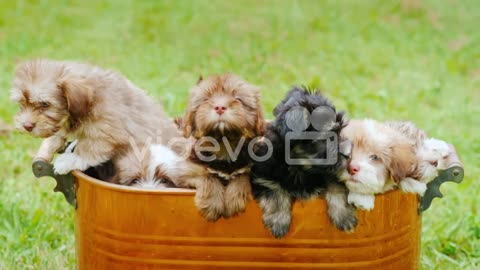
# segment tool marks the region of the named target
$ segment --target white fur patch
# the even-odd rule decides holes
[[[410,178],[404,178],[400,183],[400,189],[405,192],[410,193],[416,193],[422,196],[425,194],[427,187],[428,186],[424,183],[414,179]]]
[[[150,148],[152,159],[152,160],[149,167],[149,173],[152,177],[153,176],[157,167],[160,166],[168,168],[174,168],[177,163],[182,161],[181,157],[179,156],[169,148],[167,146],[159,144],[152,144]]]
[[[61,175],[69,173],[71,171],[75,170],[79,170],[83,171],[90,167],[88,163],[83,159],[81,157],[74,153],[65,153],[58,155],[58,156],[54,162],[53,166],[54,168],[54,172]]]
[[[374,208],[375,196],[372,194],[363,194],[352,192],[351,191],[348,195],[348,203],[353,205],[358,208],[363,209],[368,211]]]
[[[441,140],[431,138],[424,140],[424,144],[426,148],[438,153],[439,156],[443,158],[449,155],[450,151],[450,149],[447,143]]]
[[[168,188],[165,184],[160,181],[162,180],[150,179],[145,179],[147,180],[139,179],[141,180],[137,180],[132,186],[141,188],[146,189],[156,190],[157,189],[164,189]]]
[[[375,141],[380,144],[385,144],[389,139],[384,133],[384,132],[379,131],[378,126],[377,128],[378,123],[374,120],[370,119],[366,119],[365,122],[365,129],[368,134],[369,138],[374,141]]]
[[[386,184],[386,180],[383,176],[383,168],[378,168],[374,166],[367,161],[359,162],[360,171],[352,177],[345,169],[340,175],[340,178],[345,181],[346,186],[350,191],[359,193],[372,194],[382,193],[390,189],[391,189],[391,185]],[[356,181],[351,180],[355,179]]]
[[[167,146],[159,144],[152,144],[150,147],[151,159],[145,179],[139,179],[132,185],[134,186],[147,189],[159,189],[166,188],[166,185],[160,182],[163,179],[155,179],[155,173],[156,169],[160,166],[163,168],[174,168],[177,163],[182,161],[181,157],[179,156],[169,148]]]

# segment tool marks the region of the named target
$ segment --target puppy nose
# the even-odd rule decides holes
[[[350,165],[348,167],[348,172],[350,175],[354,175],[359,172],[360,168],[358,166]]]
[[[29,132],[31,132],[35,127],[35,123],[29,122],[27,122],[23,124],[24,129],[28,131]]]
[[[214,107],[214,108],[217,113],[217,114],[222,115],[225,111],[227,108],[225,106],[221,105],[218,105]]]

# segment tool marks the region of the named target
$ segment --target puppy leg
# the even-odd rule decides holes
[[[74,153],[64,153],[59,155],[56,159],[54,163],[54,172],[61,175],[66,174],[73,170],[79,170],[83,171],[89,168],[90,167],[86,161],[76,154]]]
[[[66,139],[64,137],[55,135],[50,137],[49,137],[42,141],[42,143],[34,159],[39,159],[43,160],[47,162],[51,162],[55,153],[62,148],[65,144]]]
[[[210,176],[197,182],[196,187],[196,191],[195,202],[197,207],[204,217],[209,221],[215,221],[219,219],[225,212],[224,201],[224,187],[218,179],[212,176]]]
[[[337,228],[343,231],[352,231],[356,226],[358,221],[356,215],[354,207],[348,204],[347,197],[347,189],[343,186],[339,184],[335,183],[329,185],[326,193],[327,209],[330,220]]]
[[[54,172],[57,174],[65,174],[73,170],[79,170],[83,171],[90,167],[93,167],[109,160],[111,156],[114,151],[114,146],[107,142],[100,140],[86,139],[78,140],[74,153],[64,153],[58,156],[54,163]]]
[[[287,192],[274,182],[262,179],[256,179],[253,183],[253,187],[256,192],[256,199],[263,213],[262,217],[264,225],[272,234],[276,238],[282,238],[289,232],[291,223],[291,214],[292,198]],[[260,192],[257,190],[263,190]]]
[[[412,193],[416,193],[422,196],[425,194],[427,187],[428,186],[424,183],[411,178],[404,178],[400,183],[400,188],[403,192]]]
[[[251,187],[248,175],[240,175],[234,179],[227,185],[225,193],[225,217],[230,217],[238,214],[239,213],[244,211],[248,201],[252,199]]]
[[[207,220],[212,221],[218,220],[225,213],[224,187],[217,178],[209,174],[205,168],[187,160],[180,160],[172,166],[165,166],[165,173],[168,179],[170,179],[176,187],[189,188],[196,188],[195,202],[198,209]]]
[[[366,210],[368,211],[374,208],[374,204],[375,198],[374,194],[363,194],[351,192],[348,195],[348,203],[356,206],[357,208]]]

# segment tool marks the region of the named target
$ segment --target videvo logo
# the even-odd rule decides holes
[[[336,114],[330,107],[318,107],[310,113],[306,108],[298,106],[293,108],[286,113],[286,125],[291,131],[287,132],[285,136],[285,160],[288,165],[301,165],[305,166],[322,165],[333,165],[337,163],[338,157],[338,135],[334,132],[330,131],[336,122]]]

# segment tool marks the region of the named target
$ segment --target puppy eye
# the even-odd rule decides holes
[[[243,100],[239,97],[235,97],[235,99],[239,101],[243,104],[244,103]]]
[[[371,155],[370,158],[372,161],[378,161],[379,159],[377,155]]]
[[[44,108],[48,108],[50,105],[50,103],[46,102],[40,102],[39,105],[39,107]]]

